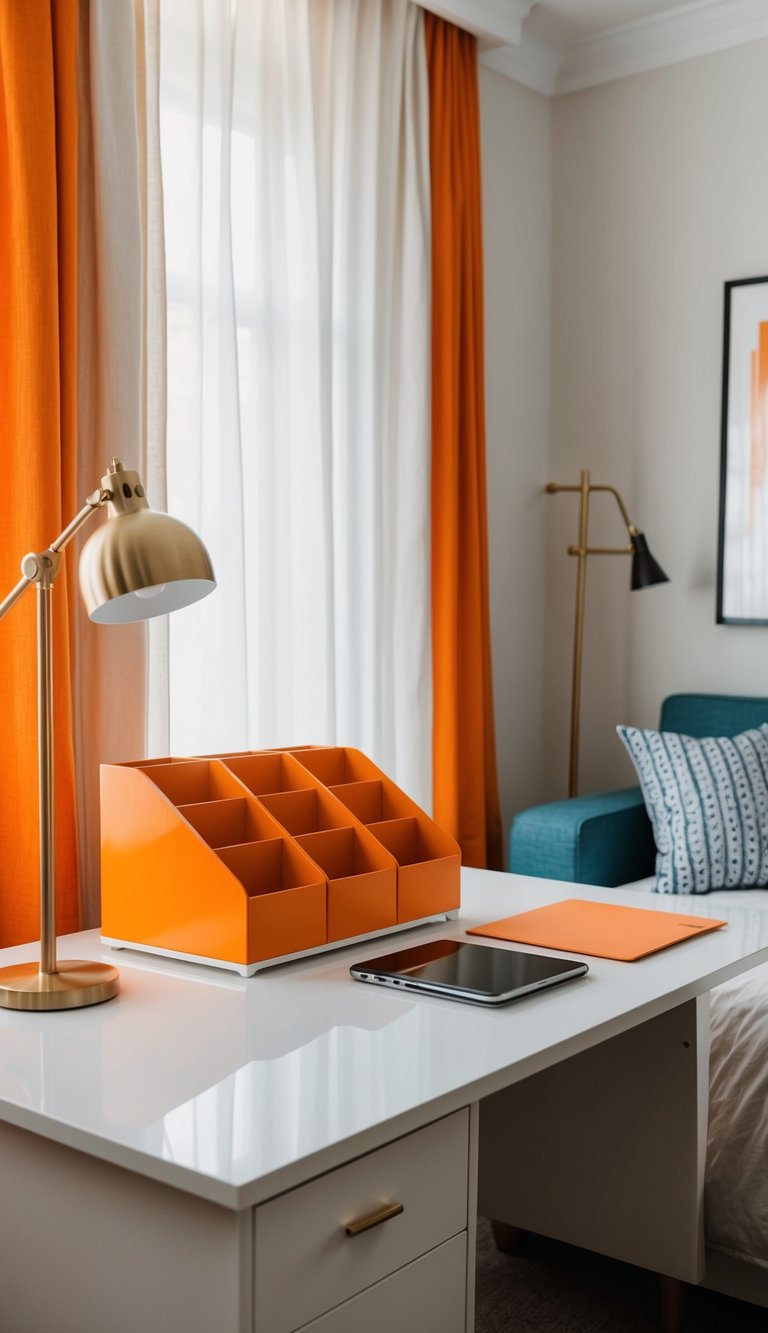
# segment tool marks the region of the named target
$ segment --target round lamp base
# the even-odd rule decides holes
[[[26,963],[0,969],[0,1007],[22,1010],[47,1011],[78,1008],[101,1003],[117,995],[120,985],[118,969],[110,965],[93,962],[66,960],[58,963],[56,973],[41,973],[37,963]]]

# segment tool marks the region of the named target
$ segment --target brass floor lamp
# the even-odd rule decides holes
[[[667,582],[668,577],[650,553],[646,538],[631,521],[620,493],[612,486],[591,484],[589,470],[582,470],[580,485],[547,484],[546,493],[553,494],[561,492],[579,493],[580,500],[578,543],[568,547],[568,554],[577,558],[576,605],[575,609],[571,709],[569,774],[569,797],[576,796],[578,789],[580,707],[587,558],[592,555],[628,555],[632,556],[631,577],[631,591]],[[629,536],[629,544],[621,547],[590,547],[588,541],[589,502],[591,493],[607,492],[613,495],[618,505]]]
[[[107,505],[109,521],[97,529],[82,551],[79,568],[82,595],[91,620],[108,625],[150,618],[189,605],[211,592],[216,586],[212,565],[203,542],[186,525],[168,515],[150,510],[139,474],[113,459],[99,489],[88,496],[82,509],[45,551],[28,553],[21,562],[22,578],[0,604],[0,621],[32,585],[37,588],[38,753],[40,852],[40,900],[41,934],[39,963],[26,963],[0,969],[0,1007],[31,1010],[73,1009],[102,1002],[115,996],[119,989],[119,970],[108,964],[75,960],[57,961],[55,914],[54,847],[53,710],[53,644],[51,602],[52,586],[61,566],[61,552],[97,510]]]

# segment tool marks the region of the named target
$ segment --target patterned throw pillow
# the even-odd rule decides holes
[[[699,739],[680,734],[618,726],[617,731],[637,770],[656,845],[656,892],[671,894],[704,893],[715,889],[768,886],[768,724],[731,738],[713,737]]]

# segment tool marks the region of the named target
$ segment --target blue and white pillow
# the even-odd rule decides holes
[[[768,886],[768,724],[731,738],[721,737],[694,738],[679,734],[620,726],[616,728],[637,770],[656,845],[656,892],[671,894],[705,893],[713,889]]]

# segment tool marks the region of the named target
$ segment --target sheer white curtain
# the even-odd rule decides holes
[[[134,0],[132,5],[79,2],[78,122],[78,490],[82,499],[96,488],[112,456],[142,471],[152,504],[163,508],[162,480],[147,460],[163,457],[165,424],[165,363],[162,211],[159,148],[156,142],[159,22],[158,0]],[[145,754],[145,721],[148,687],[146,655],[147,632],[143,623],[106,628],[91,624],[77,593],[72,669],[81,907],[84,925],[98,924],[100,913],[99,763],[133,759]],[[88,525],[76,542],[79,550],[94,530]]]
[[[215,595],[169,620],[169,738],[156,719],[149,746],[180,754],[309,742],[358,744],[424,804],[431,805],[431,680],[429,542],[429,194],[428,91],[421,11],[406,0],[161,0],[161,127],[168,296],[168,508],[203,533],[220,582]],[[162,670],[162,653],[151,661],[155,675]]]

